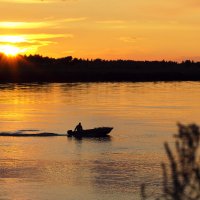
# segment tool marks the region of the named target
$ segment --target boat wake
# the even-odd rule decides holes
[[[45,137],[60,136],[65,136],[67,135],[57,133],[45,132],[40,132],[40,130],[17,130],[19,131],[11,132],[0,132],[0,136],[4,136],[19,137]]]

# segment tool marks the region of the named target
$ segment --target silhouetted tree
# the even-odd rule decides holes
[[[176,136],[175,151],[173,153],[167,142],[164,144],[165,150],[169,161],[169,165],[162,163],[163,179],[163,194],[159,197],[154,198],[158,200],[164,199],[163,200],[200,200],[200,165],[198,151],[199,151],[200,135],[199,127],[197,125],[193,124],[186,126],[178,124],[179,132]],[[145,190],[144,184],[141,188],[141,195],[143,200],[148,199],[149,197]]]
[[[200,80],[200,63],[196,63],[189,61],[187,61],[180,63],[169,61],[145,61],[123,60],[104,60],[99,58],[91,60],[78,58],[74,58],[71,56],[60,58],[56,58],[44,57],[40,55],[18,56],[12,58],[0,53],[0,82],[44,82],[65,82],[72,81],[77,82],[82,81],[86,82],[93,81],[157,81]],[[15,74],[13,73],[13,69],[15,69]]]

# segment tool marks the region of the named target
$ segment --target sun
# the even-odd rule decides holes
[[[1,52],[8,56],[16,56],[21,52],[20,48],[16,47],[17,46],[7,45],[1,45],[0,48],[0,52]]]

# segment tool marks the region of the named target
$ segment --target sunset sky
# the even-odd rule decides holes
[[[44,56],[59,57],[71,56],[81,58],[125,59],[142,60],[179,60],[191,59],[196,61],[200,61],[200,1],[198,0],[100,0],[1,0],[0,3],[1,16],[0,21],[0,52],[17,52],[23,54],[40,54]]]

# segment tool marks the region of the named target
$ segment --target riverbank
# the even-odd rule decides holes
[[[180,63],[169,61],[142,61],[120,60],[110,60],[112,61],[98,59],[92,60],[86,60],[69,57],[54,59],[56,58],[43,57],[38,55],[32,56],[18,56],[15,58],[10,58],[0,55],[0,82],[102,82],[106,81],[113,82],[128,81],[126,82],[149,81],[200,81],[200,62],[184,61]]]

